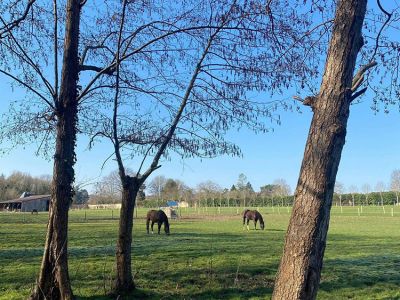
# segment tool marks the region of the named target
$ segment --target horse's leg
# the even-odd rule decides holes
[[[160,234],[160,228],[161,230],[162,223],[160,220],[158,223],[158,234]]]
[[[248,217],[247,219],[247,229],[249,232],[249,223],[250,219]]]
[[[154,234],[153,230],[153,226],[155,222],[152,220],[151,224],[151,228],[152,234]]]
[[[148,217],[146,221],[146,226],[147,234],[149,234],[149,226],[150,220]]]
[[[254,227],[256,231],[257,219],[254,219]]]
[[[244,231],[246,217],[244,215],[243,218],[243,229]]]

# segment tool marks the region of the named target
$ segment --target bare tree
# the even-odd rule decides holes
[[[46,240],[42,263],[36,286],[30,299],[74,299],[69,279],[67,253],[68,239],[67,231],[68,219],[68,210],[73,198],[74,171],[73,167],[76,160],[75,146],[78,129],[78,113],[83,111],[82,99],[86,95],[82,93],[89,76],[82,76],[81,80],[78,75],[86,71],[96,74],[87,86],[91,86],[105,75],[112,75],[112,68],[104,69],[98,66],[85,64],[79,53],[81,49],[80,37],[86,42],[109,24],[98,22],[95,30],[90,30],[88,25],[97,23],[88,21],[100,17],[91,13],[85,14],[83,8],[86,4],[86,0],[21,1],[8,0],[0,2],[0,54],[4,59],[0,60],[0,75],[10,80],[13,87],[22,88],[26,93],[25,100],[14,99],[7,114],[3,115],[0,130],[0,140],[8,139],[15,145],[35,142],[38,146],[37,153],[43,153],[54,158],[51,198]],[[82,14],[86,20],[85,30],[82,30],[81,22]],[[96,53],[91,53],[90,61],[95,62]]]
[[[20,197],[23,192],[28,192],[32,194],[41,195],[46,194],[50,194],[51,190],[51,178],[47,175],[43,175],[38,177],[34,177],[29,174],[27,174],[20,172],[14,172],[7,177],[3,175],[0,175],[0,200],[8,200]]]
[[[399,92],[399,75],[391,76],[387,74],[397,73],[399,69],[399,56],[395,51],[399,46],[398,35],[394,34],[392,39],[384,36],[384,29],[396,31],[398,19],[392,17],[398,8],[398,3],[394,2],[386,3],[395,8],[390,12],[383,8],[379,0],[376,1],[378,11],[370,10],[368,20],[365,24],[369,34],[361,36],[366,12],[367,0],[342,0],[335,2],[336,9],[322,81],[319,92],[303,99],[296,96],[294,98],[311,107],[313,115],[295,195],[295,202],[286,236],[284,250],[275,284],[273,299],[315,299],[318,290],[330,216],[330,211],[335,181],[343,147],[345,140],[350,107],[370,87],[374,94],[373,106],[378,110],[379,103],[384,103],[386,112],[389,103],[393,104]],[[323,1],[312,2],[323,10]],[[371,80],[374,75],[380,78],[377,85]],[[356,62],[361,65],[359,71],[354,75]],[[360,51],[360,62],[356,61]],[[379,64],[379,68],[372,68]]]
[[[345,192],[345,188],[343,184],[340,182],[336,181],[335,184],[334,189],[334,193],[336,193],[339,197],[339,206],[342,206],[342,196]]]
[[[396,194],[396,205],[399,205],[399,201],[400,185],[400,170],[398,169],[396,169],[392,171],[391,176],[391,182],[390,186],[391,190],[395,192]]]
[[[349,108],[357,93],[357,87],[352,84],[357,55],[363,44],[361,32],[366,10],[367,0],[344,0],[338,2],[326,62],[324,75],[318,95],[306,98],[303,103],[312,107],[313,117],[310,128],[296,191],[294,206],[286,236],[284,250],[276,280],[272,299],[315,299],[319,284],[329,222],[330,212],[335,181],[343,147],[345,141],[347,121],[349,116]]]
[[[164,188],[167,180],[165,177],[165,176],[160,175],[155,177],[154,177],[150,183],[149,182],[148,188],[151,194],[157,197],[157,203],[159,203],[159,201],[163,202],[163,196],[162,198]]]
[[[368,205],[368,198],[371,191],[371,186],[367,183],[365,184],[363,184],[362,189],[363,194],[364,192],[365,200],[365,205]]]
[[[215,198],[219,196],[222,191],[222,189],[219,184],[211,180],[207,180],[198,184],[196,189],[198,194],[202,196],[205,199],[212,199],[213,203],[213,206],[215,206]]]
[[[103,177],[99,181],[94,184],[94,190],[93,194],[91,198],[93,202],[101,204],[104,203],[119,203],[121,199],[121,194],[122,190],[120,181],[118,171],[114,171],[109,174]]]
[[[378,191],[380,196],[381,202],[382,207],[384,204],[383,193],[386,189],[386,186],[384,182],[382,181],[378,181],[375,187],[376,191]]]
[[[355,204],[355,194],[358,193],[358,189],[357,186],[353,185],[350,185],[349,187],[349,191],[351,195],[352,199],[352,203],[351,203],[353,207]]]
[[[212,157],[223,154],[240,155],[240,148],[224,139],[224,135],[229,129],[245,127],[258,132],[268,132],[267,120],[275,118],[270,112],[278,107],[277,103],[256,101],[248,98],[248,91],[279,90],[290,85],[294,75],[304,80],[306,74],[312,76],[314,70],[303,63],[304,56],[299,60],[297,46],[286,50],[290,45],[303,43],[303,39],[309,40],[312,36],[305,27],[309,23],[307,18],[297,16],[295,10],[287,11],[285,3],[274,3],[266,10],[263,2],[234,2],[229,4],[224,1],[202,2],[195,1],[192,8],[189,0],[182,6],[176,5],[160,15],[167,15],[183,9],[184,13],[172,16],[166,21],[154,21],[134,28],[130,22],[125,22],[126,16],[130,12],[131,2],[124,1],[118,18],[120,26],[114,44],[107,45],[107,51],[111,49],[113,58],[109,68],[115,72],[115,76],[102,84],[110,87],[109,93],[96,97],[105,102],[109,99],[113,99],[111,116],[101,110],[95,117],[101,116],[103,121],[93,130],[93,142],[102,137],[109,139],[112,143],[122,185],[122,205],[116,255],[116,278],[113,290],[118,294],[127,293],[134,288],[131,267],[131,252],[133,217],[136,195],[139,188],[154,171],[161,167],[160,160],[172,151],[183,157]],[[126,165],[132,156],[141,157],[142,161],[133,177],[126,174]],[[83,89],[82,94],[86,95],[96,91],[91,90]],[[278,17],[271,14],[272,9],[276,9]],[[277,59],[273,52],[280,54]],[[266,27],[270,33],[266,34]]]
[[[279,178],[281,179],[275,179],[273,183],[274,187],[275,185],[274,196],[281,198],[281,205],[284,206],[284,198],[285,196],[289,196],[291,194],[291,190],[285,179]]]
[[[23,21],[27,18],[32,8],[32,7],[36,0],[29,0],[25,5],[21,5],[18,1],[10,3],[5,2],[4,7],[9,10],[7,16],[11,17],[5,20],[5,17],[2,17],[0,28],[0,39],[7,37],[11,34],[14,28],[20,26]]]

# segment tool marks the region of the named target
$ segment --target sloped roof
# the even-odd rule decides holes
[[[27,197],[14,199],[10,200],[0,201],[0,203],[21,203],[35,200],[50,199],[51,197],[51,195],[32,195]]]

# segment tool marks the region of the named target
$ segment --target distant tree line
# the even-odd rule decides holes
[[[120,179],[117,169],[109,174],[103,177],[99,181],[95,183],[94,190],[90,197],[89,204],[110,204],[121,203],[121,198],[122,188]],[[139,201],[145,199],[145,192],[144,194],[145,185],[141,185],[140,189],[137,197]],[[128,169],[127,172],[132,174],[132,171]]]
[[[3,174],[0,175],[0,201],[15,199],[20,197],[22,193],[27,192],[33,195],[46,195],[51,193],[51,183],[52,177],[49,175],[33,176],[27,173],[16,171],[7,177]],[[72,202],[74,204],[84,204],[88,202],[89,198],[89,194],[86,189],[82,189],[78,186],[74,186],[74,194]]]
[[[373,205],[394,205],[397,203],[396,192],[394,191],[386,191],[382,192],[372,192],[367,194],[361,193],[348,193],[339,195],[335,193],[333,197],[333,205],[340,206],[340,205],[344,206],[348,206]]]
[[[153,178],[148,185],[141,187],[140,192],[137,198],[137,205],[141,207],[156,207],[165,206],[168,201],[185,201],[192,207],[252,207],[275,206],[292,206],[294,197],[290,187],[287,183],[285,179],[275,179],[272,183],[264,185],[256,192],[250,182],[244,174],[240,174],[236,183],[232,184],[231,188],[223,188],[217,183],[211,180],[207,180],[198,184],[195,188],[190,187],[184,182],[180,180],[166,177],[161,175]],[[353,185],[349,186],[345,191],[344,185],[338,181],[335,187],[335,192],[333,198],[333,205],[339,206],[366,205],[392,205],[398,203],[398,194],[397,187],[400,186],[400,178],[398,170],[394,170],[392,174],[390,187],[391,191],[385,191],[386,187],[381,181],[375,186],[375,192],[371,192],[369,185],[362,186],[362,193],[359,193],[357,188]],[[117,170],[113,171],[96,183],[94,191],[90,196],[90,203],[97,204],[109,204],[121,202],[121,188]]]
[[[147,190],[149,194],[137,204],[147,207],[153,207],[165,205],[167,200],[186,201],[193,207],[213,207],[222,206],[226,207],[263,206],[274,206],[278,205],[285,206],[292,205],[293,201],[293,197],[289,186],[284,179],[276,179],[272,184],[268,184],[261,187],[259,192],[255,192],[252,185],[244,174],[240,174],[236,183],[229,188],[222,188],[218,183],[208,180],[200,183],[194,188],[187,186],[184,182],[161,176],[155,177],[148,185]]]
[[[32,194],[42,195],[43,194],[50,194],[51,186],[51,176],[45,175],[35,177],[29,174],[20,172],[14,172],[7,177],[3,174],[0,175],[0,201],[14,199],[20,197],[23,192],[29,192]]]

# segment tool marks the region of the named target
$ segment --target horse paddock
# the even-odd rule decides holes
[[[170,221],[170,235],[147,235],[145,216],[149,208],[140,208],[134,222],[133,253],[133,268],[137,291],[129,297],[144,299],[268,299],[272,293],[275,274],[278,267],[291,208],[258,208],[264,218],[265,230],[243,230],[242,208],[220,208],[182,209],[180,219]],[[361,214],[357,207],[333,207],[323,271],[318,299],[400,299],[400,230],[400,207],[364,207]],[[70,214],[69,247],[70,275],[74,292],[78,299],[107,299],[114,273],[114,257],[118,223],[118,210],[72,210]],[[29,213],[0,213],[0,299],[22,299],[27,297],[37,275],[43,250],[47,218],[46,214],[33,215]]]

